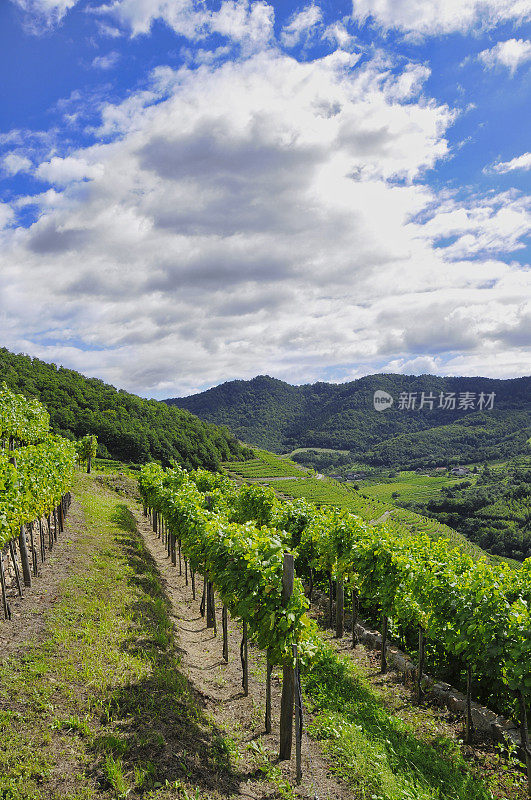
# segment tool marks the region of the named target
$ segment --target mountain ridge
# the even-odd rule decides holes
[[[507,379],[476,377],[444,377],[425,374],[419,376],[390,373],[378,373],[341,384],[319,382],[295,386],[267,375],[259,375],[252,379],[229,381],[200,393],[183,398],[169,398],[163,402],[188,410],[207,421],[225,425],[245,442],[280,452],[290,451],[298,447],[348,449],[353,456],[376,464],[413,466],[430,461],[434,464],[445,463],[450,459],[471,460],[489,459],[526,451],[526,443],[531,434],[531,376]],[[375,411],[372,398],[377,389],[393,396],[393,405],[385,411]],[[400,408],[402,393],[415,396],[414,408]],[[455,408],[439,408],[441,393],[444,401],[452,392],[455,396]],[[475,407],[459,409],[459,401],[466,402],[466,393],[473,395]],[[427,404],[420,408],[423,391],[425,400],[432,396],[432,408]],[[488,397],[493,393],[492,407],[488,408]]]

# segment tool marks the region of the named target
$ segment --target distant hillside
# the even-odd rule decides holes
[[[201,466],[217,469],[222,461],[232,458],[240,459],[249,454],[228,430],[201,420],[187,412],[154,400],[146,400],[113,387],[96,378],[87,378],[77,372],[22,355],[16,355],[0,347],[0,382],[5,381],[9,387],[21,392],[28,397],[36,397],[46,405],[50,413],[52,430],[68,438],[77,438],[89,432],[97,435],[102,455],[137,463],[155,459],[167,464],[173,459],[187,467]]]
[[[298,447],[330,448],[350,451],[350,457],[381,465],[412,467],[428,464],[436,465],[459,461],[489,460],[525,452],[531,432],[531,377],[504,380],[470,377],[443,378],[431,375],[411,376],[392,374],[376,374],[343,384],[316,383],[311,385],[294,386],[268,376],[259,376],[249,381],[231,381],[190,397],[169,399],[166,403],[188,410],[207,421],[227,425],[241,440],[279,452],[290,451]],[[393,406],[383,411],[374,410],[373,395],[378,389],[393,396]],[[441,392],[444,402],[451,403],[451,394],[455,396],[455,409],[440,407]],[[458,408],[466,400],[466,392],[474,404],[473,408]],[[400,408],[411,396],[416,405],[413,409]],[[492,410],[488,406],[488,396],[495,392]],[[424,408],[418,408],[424,391]]]

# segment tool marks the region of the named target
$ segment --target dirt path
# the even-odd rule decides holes
[[[52,551],[46,550],[46,561],[41,564],[39,558],[39,573],[37,577],[32,576],[32,588],[25,588],[22,599],[14,592],[10,593],[9,599],[12,615],[11,621],[7,622],[0,618],[0,662],[27,645],[30,640],[40,640],[45,633],[45,614],[58,598],[58,589],[64,578],[70,574],[75,557],[77,540],[83,535],[85,528],[84,513],[78,501],[74,495],[66,520],[64,532],[59,534]]]
[[[217,603],[218,635],[214,636],[199,613],[199,606],[202,590],[202,580],[198,580],[196,600],[192,599],[191,585],[186,586],[184,575],[179,575],[179,568],[171,565],[161,540],[157,539],[148,520],[136,511],[137,522],[147,547],[157,564],[172,604],[172,617],[182,654],[184,670],[200,694],[206,709],[216,725],[226,730],[237,743],[240,757],[248,771],[248,780],[240,786],[240,796],[258,798],[283,796],[280,784],[288,782],[295,787],[295,761],[276,764],[281,683],[278,671],[273,672],[272,698],[273,734],[264,734],[265,688],[265,659],[263,654],[254,647],[249,647],[249,696],[245,697],[242,690],[240,655],[241,631],[235,621],[229,619],[229,664],[222,660],[221,607]],[[332,800],[353,800],[353,790],[329,775],[327,763],[317,744],[304,735],[302,760],[303,778],[301,786],[295,788],[296,795],[302,798],[326,797]],[[275,765],[266,772],[266,763]],[[290,792],[290,786],[284,786],[284,792]]]

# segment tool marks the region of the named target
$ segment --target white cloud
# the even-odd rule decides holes
[[[478,54],[477,58],[484,64],[487,69],[492,69],[498,66],[506,67],[510,72],[512,76],[520,66],[531,59],[531,41],[514,38],[503,42],[499,42],[491,48],[482,51]]]
[[[378,55],[358,66],[356,56],[342,51],[302,64],[271,47],[235,61],[154,71],[150,86],[118,105],[103,107],[100,144],[40,163],[35,174],[55,187],[18,203],[38,205],[39,218],[29,229],[8,227],[0,234],[3,305],[11,314],[0,318],[0,335],[6,346],[55,360],[142,393],[169,397],[232,377],[267,372],[292,380],[312,380],[331,367],[369,371],[384,361],[425,365],[444,363],[460,349],[474,361],[480,354],[517,372],[518,342],[527,318],[521,302],[529,290],[529,274],[502,259],[518,248],[525,229],[525,205],[517,193],[472,198],[462,205],[449,196],[438,197],[423,181],[424,171],[449,155],[445,135],[455,116],[451,109],[421,95],[426,68],[394,63]],[[520,372],[529,360],[522,345]],[[504,315],[510,315],[510,331],[503,328]]]
[[[78,0],[11,0],[17,5],[25,11],[27,15],[27,26],[37,31],[41,25],[50,26],[60,22],[69,10],[77,4]]]
[[[17,174],[20,172],[26,172],[31,168],[32,164],[29,158],[13,152],[6,155],[3,159],[3,169],[8,175],[12,176]]]
[[[41,163],[35,171],[35,176],[41,180],[60,186],[65,186],[73,182],[88,179],[93,179],[102,175],[103,169],[102,164],[92,164],[82,157],[75,157],[71,156],[62,158],[55,156],[48,161]]]
[[[314,4],[310,4],[300,12],[294,14],[283,28],[281,32],[280,38],[283,45],[288,48],[294,47],[303,39],[307,38],[315,27],[322,21],[322,13],[320,7]]]
[[[341,22],[335,22],[326,27],[323,33],[323,39],[336,44],[343,49],[347,49],[355,43],[355,37],[349,34],[345,25]]]
[[[226,37],[233,42],[240,44],[245,52],[261,49],[271,40],[273,33],[274,11],[273,6],[261,0],[252,3],[247,0],[222,0],[218,11],[211,11],[196,0],[115,0],[93,9],[95,13],[110,15],[122,25],[130,29],[134,36],[148,33],[155,20],[162,20],[178,34],[187,38],[191,41],[198,41],[214,33]]]
[[[92,67],[97,69],[106,70],[112,69],[118,62],[120,58],[120,54],[116,51],[112,51],[108,53],[100,56],[95,57],[92,62]]]
[[[516,170],[527,170],[531,169],[531,152],[527,152],[506,162],[497,162],[485,171],[492,171],[500,173],[505,173]]]
[[[360,24],[370,21],[384,30],[393,29],[418,36],[428,36],[455,33],[466,33],[480,29],[489,29],[507,22],[519,23],[531,18],[531,9],[527,0],[353,0],[353,16]]]

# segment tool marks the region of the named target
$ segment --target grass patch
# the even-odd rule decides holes
[[[332,770],[352,786],[359,800],[470,800],[492,800],[492,794],[470,770],[456,743],[448,738],[433,735],[428,742],[417,737],[412,727],[388,711],[365,680],[355,665],[325,648],[305,677],[305,690],[315,714],[309,726],[310,735],[322,742],[323,751],[329,756]]]
[[[203,797],[237,793],[239,778],[234,772],[229,748],[223,746],[223,736],[203,714],[200,701],[181,672],[167,601],[155,563],[145,549],[128,505],[98,488],[92,479],[79,475],[79,491],[85,515],[85,531],[76,544],[75,561],[48,616],[45,638],[0,666],[0,800],[92,800],[96,798],[127,798]]]

